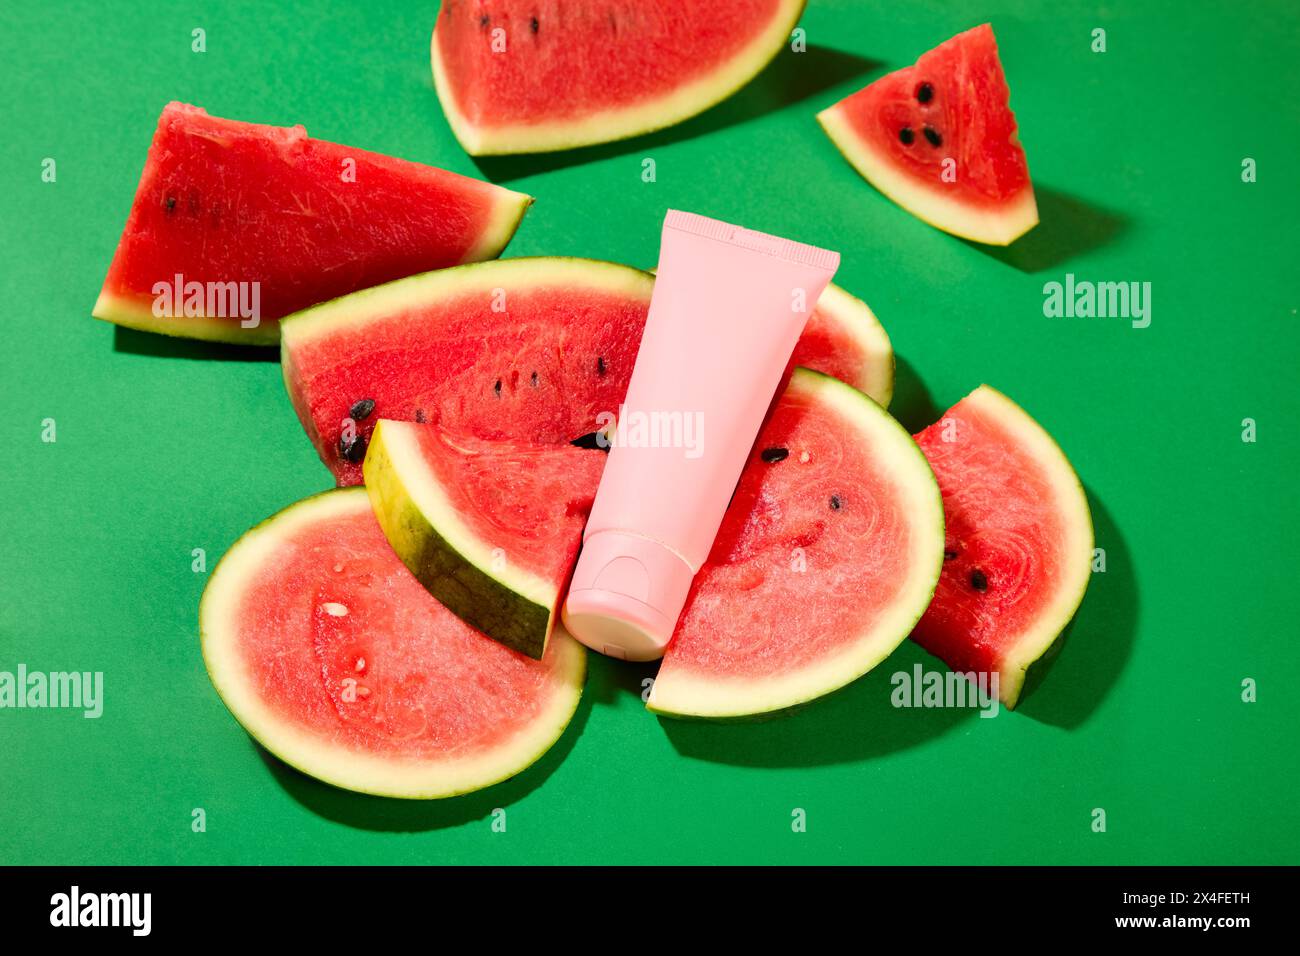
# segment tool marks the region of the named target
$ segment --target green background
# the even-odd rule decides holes
[[[5,3],[0,49],[6,89],[0,170],[5,556],[0,582],[0,669],[103,670],[107,703],[99,721],[68,711],[0,711],[0,863],[485,862],[1294,863],[1299,855],[1296,587],[1300,410],[1296,391],[1300,13],[1293,3],[818,2],[804,13],[808,52],[785,52],[755,83],[700,118],[647,138],[557,155],[474,162],[454,142],[432,89],[427,62],[433,3],[271,4]],[[1108,569],[1095,576],[1068,643],[1041,687],[1013,714],[891,709],[889,674],[929,658],[910,644],[852,688],[784,720],[732,726],[660,722],[637,697],[646,670],[593,656],[586,697],[565,738],[537,765],[509,783],[463,798],[421,805],[346,794],[294,773],[258,750],[221,705],[201,666],[195,612],[207,575],[191,572],[191,548],[206,548],[209,567],[249,525],[330,482],[287,403],[275,355],[155,338],[93,321],[89,314],[124,222],[159,110],[170,98],[194,102],[221,116],[306,127],[313,135],[489,178],[538,197],[507,255],[564,254],[652,264],[666,207],[689,209],[841,250],[840,282],[874,306],[901,357],[895,414],[914,430],[984,380],[1017,398],[1061,441],[1087,487]],[[854,174],[814,122],[813,113],[960,30],[988,19],[995,25],[1039,199],[1043,224],[1009,250],[989,250],[933,230],[895,207]],[[1043,317],[1043,284],[1069,271],[1081,279],[1152,282],[1153,323]],[[491,832],[491,808],[508,807],[508,832]],[[1242,158],[1258,160],[1258,183],[1241,182]],[[190,52],[192,28],[207,30],[207,53]],[[1090,52],[1093,28],[1107,29],[1107,53]],[[1258,681],[1258,703],[1241,702],[1242,679]],[[640,181],[642,158],[657,160],[657,183]],[[193,807],[206,809],[207,832],[190,832]],[[57,443],[40,441],[44,418],[57,419]],[[43,158],[57,160],[57,183],[41,182]],[[807,833],[791,832],[792,809],[807,811]],[[1258,442],[1241,441],[1245,417],[1258,421]],[[1107,811],[1107,833],[1091,832],[1096,807]]]

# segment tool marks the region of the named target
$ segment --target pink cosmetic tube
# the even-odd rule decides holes
[[[617,424],[563,612],[566,628],[588,647],[616,658],[643,661],[662,657],[686,601],[692,580],[708,555],[743,466],[806,321],[840,262],[837,253],[672,209],[664,223],[657,281],[626,399],[617,414],[601,413],[598,430]]]

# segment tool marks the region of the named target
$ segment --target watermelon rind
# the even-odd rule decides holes
[[[654,279],[641,269],[606,261],[574,257],[540,256],[488,260],[415,275],[346,295],[281,319],[281,344],[285,359],[292,348],[337,331],[361,329],[368,322],[390,317],[396,311],[465,292],[554,287],[590,289],[637,296],[649,301]]]
[[[938,187],[928,186],[899,171],[889,157],[874,148],[855,132],[845,116],[841,105],[837,104],[817,114],[817,119],[829,137],[853,167],[879,191],[898,205],[930,225],[962,238],[989,245],[1007,246],[1039,222],[1036,201],[1032,188],[1027,188],[1009,202],[995,209],[978,207],[958,201]]]
[[[896,367],[896,362],[890,339],[884,327],[867,303],[838,285],[831,282],[817,300],[817,308],[835,320],[838,325],[858,341],[863,351],[871,360],[861,368],[857,378],[846,383],[863,392],[880,406],[887,409],[893,397]]]
[[[274,346],[280,343],[282,319],[265,319],[253,328],[243,328],[237,319],[200,316],[155,316],[150,302],[132,297],[119,296],[102,289],[92,310],[92,317],[121,326],[147,332],[176,337],[251,346]],[[512,239],[533,199],[530,195],[501,188],[490,221],[475,244],[466,254],[461,264],[471,264],[496,259]]]
[[[905,428],[864,393],[834,378],[808,369],[797,368],[788,387],[833,406],[868,439],[879,460],[889,465],[907,499],[906,511],[913,516],[917,532],[912,543],[911,578],[889,610],[872,629],[815,664],[760,679],[730,678],[723,674],[662,674],[655,680],[646,705],[650,711],[668,717],[737,720],[791,709],[840,689],[869,672],[905,640],[929,604],[942,569],[944,546],[944,517],[939,486],[923,454]],[[671,644],[664,659],[672,658]]]
[[[277,545],[303,525],[344,515],[367,515],[371,508],[364,488],[330,490],[297,502],[249,530],[230,549],[215,568],[202,597],[199,616],[203,658],[212,683],[234,717],[254,739],[283,762],[312,777],[344,789],[376,795],[412,799],[446,798],[478,790],[512,777],[536,762],[562,735],[577,708],[585,681],[586,655],[581,645],[558,627],[555,634],[559,688],[537,719],[505,745],[468,758],[409,760],[390,759],[344,747],[284,720],[264,704],[237,651],[238,637],[231,622],[240,597],[266,563],[275,559]]]
[[[1092,553],[1095,541],[1091,513],[1084,488],[1074,468],[1056,441],[1027,411],[1000,391],[988,385],[981,385],[963,400],[968,408],[973,407],[998,420],[1039,462],[1048,478],[1068,535],[1061,552],[1068,558],[1059,579],[1055,598],[1038,617],[1033,627],[1017,638],[1011,651],[1004,657],[999,672],[999,697],[1010,710],[1015,707],[1023,690],[1027,673],[1033,665],[1048,656],[1079,608],[1091,578]]]
[[[732,95],[756,77],[778,54],[796,26],[807,0],[781,0],[766,27],[742,50],[701,77],[664,95],[629,107],[611,109],[572,120],[490,127],[474,124],[459,108],[440,53],[436,23],[431,43],[431,57],[434,85],[451,130],[468,154],[478,156],[549,152],[625,139],[666,128],[693,117]]]
[[[510,563],[507,555],[494,554],[494,545],[484,541],[466,525],[423,456],[414,430],[424,426],[381,420],[375,425],[363,467],[365,485],[377,520],[397,555],[432,595],[465,622],[520,653],[541,660],[553,625],[559,589],[555,584]]]

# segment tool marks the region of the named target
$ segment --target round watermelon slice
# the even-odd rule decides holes
[[[883,77],[817,115],[819,123],[857,171],[894,202],[930,224],[964,238],[993,245],[1007,245],[1038,223],[1036,202],[992,27],[986,24],[961,33],[920,57],[916,64]]]
[[[320,456],[342,486],[359,483],[371,433],[378,419],[427,422],[436,414],[444,428],[481,438],[563,447],[596,429],[598,414],[616,411],[626,393],[649,306],[654,278],[644,271],[606,262],[565,258],[524,258],[489,261],[412,277],[323,304],[282,322],[282,365],[289,396]],[[863,302],[837,289],[826,290],[795,349],[795,359],[863,388],[879,401],[888,401],[893,381],[893,356],[888,337]]]
[[[1050,649],[1078,609],[1090,579],[1094,532],[1086,495],[1070,463],[1050,435],[1018,405],[986,384],[972,392],[916,437],[939,482],[948,523],[944,567],[933,601],[912,635],[918,643],[960,673],[998,674],[1000,699],[1011,709],[1017,704],[1028,669]]]
[[[584,0],[446,0],[436,22],[431,45],[433,77],[448,122],[463,147],[473,155],[544,152],[615,140],[674,125],[727,98],[759,73],[790,37],[806,0],[617,0],[595,3]]]
[[[364,464],[365,483],[377,518],[395,552],[429,592],[464,621],[521,653],[541,659],[556,621],[559,600],[576,558],[606,458],[600,451],[505,440],[488,440],[444,430],[436,419],[427,425],[383,420],[376,426]]]
[[[760,433],[708,559],[698,575],[649,696],[648,708],[660,714],[701,718],[738,718],[788,709],[838,689],[870,670],[904,640],[931,599],[943,560],[944,514],[934,476],[914,441],[896,421],[862,393],[830,377],[798,368]]]
[[[327,492],[291,506],[245,534],[222,559],[206,587],[200,609],[203,656],[216,689],[239,723],[269,751],[303,772],[345,789],[397,797],[438,798],[469,792],[510,777],[533,763],[559,738],[579,703],[585,671],[585,649],[561,630],[554,635],[542,661],[531,660],[476,632],[431,597],[393,554],[373,516],[364,489]]]
[[[162,112],[128,219],[93,315],[120,325],[171,335],[248,344],[273,345],[279,340],[278,319],[316,303],[411,274],[496,257],[510,240],[532,197],[440,169],[307,137],[303,127],[282,128],[217,118],[196,107],[172,102]]]

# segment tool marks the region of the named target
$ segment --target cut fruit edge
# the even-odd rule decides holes
[[[507,280],[517,287],[540,288],[570,288],[576,286],[597,291],[635,295],[648,300],[653,278],[642,270],[612,262],[574,257],[537,256],[487,260],[419,274],[352,293],[309,308],[281,320],[281,343],[283,352],[341,329],[353,330],[371,321],[389,318],[395,313],[433,301],[449,294],[494,289]]]
[[[376,519],[395,552],[431,594],[465,622],[516,651],[540,661],[555,624],[560,588],[535,574],[496,559],[494,546],[474,533],[453,507],[443,484],[422,453],[415,430],[430,426],[381,419],[375,426],[363,467],[366,487]],[[545,615],[546,625],[538,641],[534,633],[492,633],[488,620],[475,612],[479,603],[495,601],[504,609],[490,617],[500,619],[512,608],[514,621],[536,620]],[[454,586],[443,594],[437,580],[424,580],[418,563],[432,541],[437,541],[442,560],[454,564]]]
[[[868,673],[904,642],[928,606],[942,571],[944,544],[944,517],[938,484],[922,452],[905,428],[869,397],[838,379],[801,367],[794,374],[789,387],[827,402],[871,440],[872,450],[885,462],[906,500],[899,509],[913,517],[912,529],[921,531],[912,540],[913,579],[894,601],[892,607],[870,630],[829,657],[793,673],[757,680],[681,674],[655,678],[646,708],[663,716],[714,719],[742,719],[790,709],[836,691]],[[672,657],[671,643],[664,662]]]
[[[542,713],[507,747],[500,747],[470,759],[422,760],[387,759],[332,745],[275,714],[259,697],[237,651],[238,636],[230,624],[241,596],[264,564],[275,556],[277,545],[308,524],[333,517],[370,512],[371,507],[364,487],[330,490],[295,503],[249,530],[232,546],[214,570],[199,607],[202,650],[207,671],[223,702],[250,735],[284,763],[334,786],[363,793],[411,799],[434,799],[459,795],[503,781],[531,766],[559,740],[579,705],[586,673],[585,649],[558,626],[553,637],[560,686]]]
[[[102,289],[90,313],[94,318],[127,328],[175,337],[252,346],[274,346],[280,343],[282,318],[262,320],[254,328],[243,328],[238,319],[203,316],[157,316],[145,298],[124,296]],[[501,193],[492,210],[489,222],[478,241],[454,268],[464,265],[494,260],[505,250],[534,200],[530,195],[497,186]],[[391,281],[401,282],[405,277]]]
[[[859,381],[846,383],[866,393],[867,380],[881,383],[879,396],[867,395],[886,410],[893,398],[896,368],[896,359],[888,333],[868,304],[839,285],[832,283],[827,286],[816,305],[836,320],[837,325],[851,335],[859,344],[865,354],[874,360]]]
[[[1014,199],[998,209],[980,210],[953,198],[940,188],[927,186],[898,171],[893,163],[859,136],[844,117],[840,103],[817,114],[817,119],[831,140],[854,168],[881,193],[902,208],[928,224],[959,237],[984,244],[1006,246],[1035,226],[1039,222],[1036,201],[1032,187],[1028,186]]]
[[[587,116],[576,122],[557,120],[548,122],[483,128],[470,121],[459,108],[440,54],[436,25],[431,42],[431,61],[435,88],[450,128],[467,153],[477,156],[551,152],[625,139],[670,127],[691,118],[727,99],[755,78],[783,50],[785,40],[796,27],[807,0],[781,0],[769,24],[748,45],[708,74],[654,99],[631,106],[607,110]]]
[[[1017,704],[1029,668],[1048,652],[1073,618],[1081,604],[1091,578],[1092,551],[1095,543],[1093,522],[1085,491],[1077,473],[1056,441],[1029,413],[1002,392],[988,385],[982,385],[962,400],[987,414],[1012,433],[1043,467],[1054,490],[1056,502],[1072,539],[1061,546],[1068,572],[1057,587],[1056,599],[1039,614],[1037,626],[1016,639],[1000,667],[1000,697],[1010,710]]]

